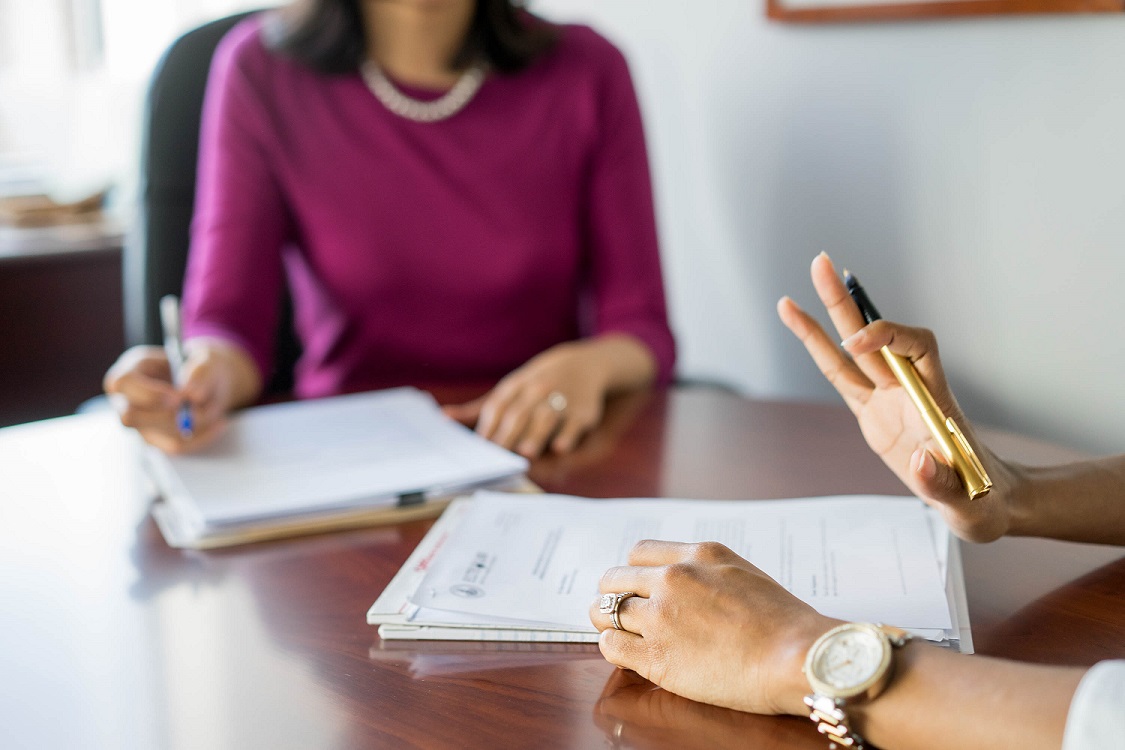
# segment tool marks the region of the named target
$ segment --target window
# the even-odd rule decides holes
[[[119,208],[131,204],[131,187],[135,170],[139,125],[147,81],[160,55],[179,34],[206,21],[243,10],[262,7],[262,0],[0,0],[0,194],[46,191],[68,198],[109,186],[117,188],[114,202]]]

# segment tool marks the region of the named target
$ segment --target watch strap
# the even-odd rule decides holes
[[[809,695],[804,697],[804,703],[810,708],[810,717],[817,725],[817,730],[828,738],[830,750],[836,750],[841,747],[862,750],[865,746],[862,737],[850,727],[847,715],[843,708],[845,700],[819,695]]]
[[[876,624],[876,628],[886,635],[894,647],[900,648],[906,645],[906,643],[913,639],[913,635],[904,629],[893,626],[881,624]]]
[[[864,750],[865,746],[862,736],[850,726],[849,718],[845,710],[846,699],[824,695],[812,694],[804,697],[804,703],[810,710],[809,718],[816,723],[818,732],[825,735],[829,742],[830,750],[841,748],[853,748],[857,750]],[[886,637],[893,648],[900,648],[906,645],[913,637],[907,630],[879,623],[873,626]],[[892,661],[890,669],[894,670]]]

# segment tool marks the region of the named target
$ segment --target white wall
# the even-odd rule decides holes
[[[775,318],[775,301],[786,292],[811,310],[818,308],[808,280],[808,262],[823,249],[860,277],[886,317],[936,329],[957,395],[973,419],[1089,450],[1125,451],[1125,311],[1121,303],[1125,252],[1125,17],[1014,17],[898,23],[797,26],[766,21],[761,0],[537,0],[532,7],[553,19],[589,21],[621,46],[629,58],[645,110],[673,317],[680,341],[683,374],[724,378],[753,395],[781,398],[834,398],[801,348]]]

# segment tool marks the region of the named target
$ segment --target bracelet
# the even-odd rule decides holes
[[[866,747],[862,738],[855,730],[850,727],[847,715],[844,710],[845,700],[822,695],[806,695],[802,701],[811,709],[810,718],[817,723],[817,730],[828,738],[830,750],[835,750],[839,747],[852,748],[862,750]]]

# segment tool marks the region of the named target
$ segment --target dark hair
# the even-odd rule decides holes
[[[273,49],[296,59],[321,72],[342,73],[356,70],[365,57],[366,42],[359,0],[299,0],[274,13],[267,26],[266,43]],[[462,69],[480,59],[502,73],[520,71],[552,47],[557,37],[555,28],[514,6],[512,0],[478,0],[464,45],[450,62],[451,69]]]

